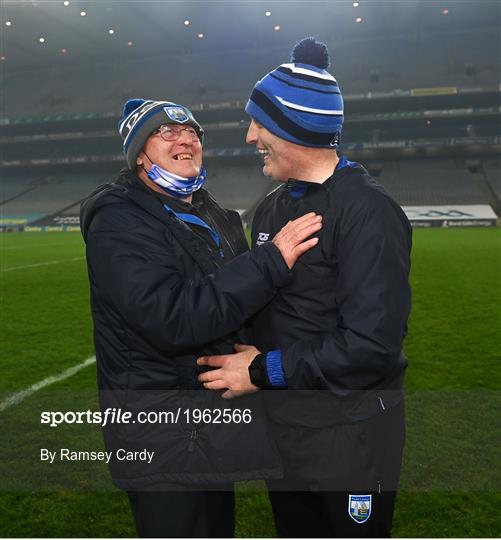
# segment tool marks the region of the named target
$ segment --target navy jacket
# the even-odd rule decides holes
[[[402,399],[402,386],[407,360],[402,350],[411,302],[409,281],[411,242],[411,227],[403,211],[360,165],[342,158],[332,176],[322,184],[291,180],[271,193],[258,207],[253,224],[253,249],[259,249],[263,241],[272,237],[288,221],[312,211],[323,215],[323,228],[319,233],[320,243],[301,257],[293,269],[293,278],[253,320],[254,344],[266,353],[266,366],[270,380],[278,387],[288,387],[286,395],[277,390],[268,391],[271,415],[279,422],[314,427],[328,426],[336,423],[367,418],[386,408],[393,406]]]
[[[266,426],[262,420],[258,395],[230,401],[222,399],[219,393],[203,389],[196,378],[199,373],[195,360],[201,355],[232,353],[234,342],[243,341],[236,333],[242,324],[275,295],[278,287],[290,280],[290,273],[278,249],[271,242],[253,252],[248,251],[238,214],[221,209],[205,189],[195,193],[194,199],[204,206],[223,241],[225,256],[221,257],[219,249],[209,236],[205,239],[190,226],[165,209],[157,196],[147,190],[134,174],[126,169],[115,182],[100,187],[83,202],[81,209],[81,226],[86,245],[99,388],[102,408],[115,406],[134,413],[142,411],[169,411],[201,409],[250,408],[253,414],[251,423],[212,424],[185,422],[182,415],[179,424],[109,425],[103,429],[107,449],[156,450],[152,464],[112,461],[109,466],[116,485],[125,489],[139,489],[171,482],[192,483],[216,483],[234,480],[275,477],[281,472],[275,446],[268,440]]]

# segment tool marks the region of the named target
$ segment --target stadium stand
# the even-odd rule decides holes
[[[245,62],[237,55],[229,55],[222,63],[220,53],[207,52],[195,55],[185,55],[180,63],[173,57],[155,55],[126,62],[103,62],[90,66],[64,66],[48,71],[32,70],[16,73],[5,89],[5,102],[9,104],[9,114],[16,116],[38,113],[104,112],[117,110],[123,101],[131,97],[146,96],[196,103],[238,99],[245,99],[258,74],[282,62],[287,52],[281,47],[263,48],[255,47],[245,51]],[[395,36],[381,36],[336,42],[331,45],[333,52],[332,70],[340,80],[344,93],[389,91],[399,88],[417,88],[443,86],[495,86],[499,84],[498,67],[493,60],[485,55],[486,48],[499,49],[499,35],[495,28],[464,30],[455,34],[447,34],[424,32],[420,35],[399,36],[399,47],[392,46]],[[374,56],[365,54],[374,47],[386,53]],[[158,66],[176,64],[176,77],[169,69]],[[141,77],[131,77],[131,73],[141,72]]]
[[[426,205],[471,204],[487,204],[487,198],[466,168],[465,163],[451,160],[430,160],[421,162],[408,162],[402,161],[384,163],[382,172],[378,180],[401,206]]]
[[[42,178],[38,178],[31,176],[25,176],[27,177],[10,178],[12,179],[2,178],[2,181],[0,191],[0,203],[4,208],[1,209],[4,213],[5,205],[15,198],[21,197],[28,193],[32,193],[32,190],[39,189],[40,184],[45,180]]]
[[[50,214],[78,201],[84,197],[100,184],[106,181],[102,176],[85,176],[72,174],[71,176],[65,177],[59,176],[51,177],[47,183],[42,184],[36,189],[21,197],[15,199],[1,207],[2,217],[7,218],[11,216],[30,215],[37,214],[37,216]],[[20,191],[19,178],[12,178],[4,181],[4,184],[10,193],[14,193],[16,189]]]
[[[467,168],[464,160],[453,160],[436,159],[424,161],[391,161],[379,163],[376,167],[378,180],[396,200],[401,205],[489,204],[488,198]],[[71,174],[66,176],[60,175],[53,176],[33,190],[5,204],[1,208],[3,217],[38,214],[46,215],[77,202],[99,185],[112,179],[113,175],[85,175]],[[226,165],[213,159],[208,166],[208,174],[207,187],[223,206],[242,210],[249,209],[257,201],[277,185],[264,177],[257,157],[255,164]],[[5,200],[35,185],[33,178],[11,178],[4,181],[2,195]],[[490,183],[499,198],[501,194],[500,162],[495,160],[485,162],[485,170]],[[370,162],[362,162],[374,175],[374,169]]]
[[[256,78],[287,59],[292,38],[283,35],[255,34],[252,43],[235,35],[236,47],[222,57],[216,37],[205,46],[187,45],[181,32],[168,37],[180,43],[180,48],[151,47],[148,54],[116,43],[96,56],[95,47],[77,64],[71,54],[52,59],[47,65],[27,61],[21,69],[10,63],[6,71],[0,134],[4,175],[0,203],[30,187],[32,182],[49,178],[47,185],[41,185],[1,206],[2,216],[49,215],[77,202],[97,185],[113,177],[123,165],[121,143],[115,129],[125,100],[134,97],[168,99],[191,105],[207,133],[204,145],[209,189],[224,206],[248,211],[274,185],[262,175],[259,158],[245,144],[245,132],[249,121],[243,107]],[[340,152],[376,171],[379,180],[401,205],[487,204],[498,210],[501,192],[500,161],[494,158],[501,147],[499,93],[499,29],[488,3],[476,6],[457,5],[454,9],[455,17],[445,17],[427,4],[420,7],[406,2],[397,9],[386,3],[371,12],[371,25],[350,27],[343,23],[325,39],[331,51],[331,70],[339,80],[345,99],[345,123]],[[309,22],[324,22],[325,16],[300,4],[290,16],[300,20],[302,11],[308,11]],[[125,21],[135,20],[135,11],[127,4],[117,15]],[[467,160],[481,160],[482,170],[474,174],[468,168]],[[241,16],[251,5],[237,9]],[[238,33],[257,29],[245,26]],[[149,36],[153,45],[160,35]]]
[[[217,166],[212,168],[208,168],[208,173],[207,188],[223,206],[235,209],[246,209],[269,192],[270,180],[262,175],[262,168],[256,159],[256,165],[236,166],[231,166],[225,167]]]

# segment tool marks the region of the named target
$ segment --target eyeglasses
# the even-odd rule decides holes
[[[158,129],[152,132],[152,135],[159,133],[161,137],[164,141],[177,141],[182,134],[185,130],[193,142],[200,142],[199,135],[193,127],[184,127],[172,125],[161,125]]]

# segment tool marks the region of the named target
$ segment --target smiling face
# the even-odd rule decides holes
[[[263,157],[263,174],[276,180],[282,181],[286,181],[297,174],[297,167],[298,159],[301,155],[302,147],[281,138],[273,134],[264,127],[252,119],[247,133],[246,140],[247,144],[254,144],[259,152]]]
[[[199,140],[194,141],[185,129],[176,141],[166,141],[162,138],[160,133],[155,133],[150,135],[138,156],[137,161],[137,165],[143,165],[148,171],[151,167],[152,163],[172,173],[185,178],[199,175],[202,164],[202,146]]]

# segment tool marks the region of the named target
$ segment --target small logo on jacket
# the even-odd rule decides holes
[[[259,234],[258,232],[258,237],[256,243],[257,246],[259,246],[266,242],[269,239],[270,233],[266,233],[260,232]]]
[[[372,495],[351,495],[350,493],[349,497],[348,512],[351,518],[357,523],[361,524],[367,521],[371,514],[371,509]]]
[[[179,123],[183,123],[189,120],[189,118],[185,111],[181,107],[165,106],[164,110],[169,118],[173,121]]]

